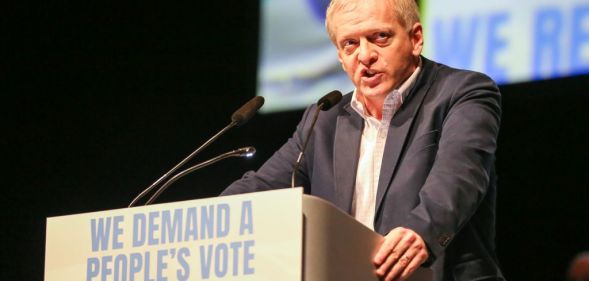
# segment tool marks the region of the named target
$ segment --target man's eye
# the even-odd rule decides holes
[[[347,48],[345,47],[349,47],[355,45],[355,41],[353,40],[346,40],[342,42],[342,47]]]
[[[346,40],[341,43],[341,48],[345,53],[350,54],[354,51],[357,45],[357,42],[354,40]]]
[[[390,34],[386,32],[380,32],[376,34],[376,39],[379,40],[388,39],[390,36]]]

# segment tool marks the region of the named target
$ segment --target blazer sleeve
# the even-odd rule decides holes
[[[278,150],[256,171],[247,171],[242,178],[234,182],[223,191],[220,195],[228,195],[245,193],[291,187],[291,177],[294,165],[301,150],[304,136],[307,132],[308,122],[309,116],[315,106],[310,106],[305,111],[301,120],[297,126],[296,130],[291,138]],[[303,172],[299,172],[297,179],[297,185],[308,186],[308,176]],[[304,160],[300,171],[306,171],[305,162]]]
[[[419,193],[419,203],[406,217],[404,225],[420,234],[428,246],[433,259],[441,254],[452,239],[469,221],[484,200],[491,184],[497,140],[500,125],[501,101],[499,90],[491,79],[481,73],[467,72],[466,74],[450,76],[438,87],[432,87],[431,91],[446,91],[445,95],[450,95],[450,102],[442,105],[449,108],[442,110],[446,113],[443,119],[438,147],[433,165]]]

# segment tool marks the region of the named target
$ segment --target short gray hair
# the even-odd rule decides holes
[[[404,27],[408,30],[412,27],[415,23],[420,22],[419,15],[419,9],[417,5],[416,0],[383,0],[388,2],[393,9],[392,13],[393,12],[400,23]],[[326,12],[326,18],[325,23],[327,31],[332,41],[335,42],[335,36],[333,33],[333,27],[331,24],[331,20],[335,12],[341,10],[346,7],[356,6],[356,1],[365,1],[363,0],[331,0]]]

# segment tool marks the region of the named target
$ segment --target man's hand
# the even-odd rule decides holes
[[[374,258],[373,262],[377,268],[376,273],[382,279],[387,281],[400,280],[405,280],[424,262],[428,259],[429,255],[424,241],[417,233],[410,229],[398,227],[389,232],[385,237],[385,239],[379,250]]]

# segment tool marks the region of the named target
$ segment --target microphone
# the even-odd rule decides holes
[[[245,104],[232,114],[231,119],[235,124],[235,126],[239,126],[245,123],[252,118],[255,113],[261,108],[264,103],[264,98],[260,96],[256,96]]]
[[[248,121],[262,106],[264,103],[264,98],[260,96],[256,96],[245,104],[232,114],[230,123],[220,131],[208,140],[189,155],[145,189],[132,200],[128,207],[132,207],[136,205],[139,200],[144,197],[150,192],[159,184],[173,173],[179,168],[184,165],[190,160],[227,131],[233,127],[242,125]]]
[[[221,160],[231,157],[239,157],[250,158],[255,154],[256,150],[253,146],[249,146],[227,152],[205,161],[195,165],[182,171],[178,173],[172,177],[167,181],[146,201],[145,205],[148,205],[152,203],[158,198],[161,193],[165,191],[168,187],[179,179],[195,171],[215,163]]]
[[[335,90],[331,92],[320,98],[317,104],[321,109],[322,111],[326,111],[330,109],[333,106],[340,102],[342,95],[340,91]]]
[[[295,179],[301,163],[303,159],[305,150],[309,140],[318,117],[320,111],[327,111],[335,105],[341,101],[342,95],[340,91],[336,90],[330,92],[318,100],[316,109],[312,123],[308,131],[301,150],[298,157],[293,169],[291,176],[291,187],[294,188],[295,186]]]

